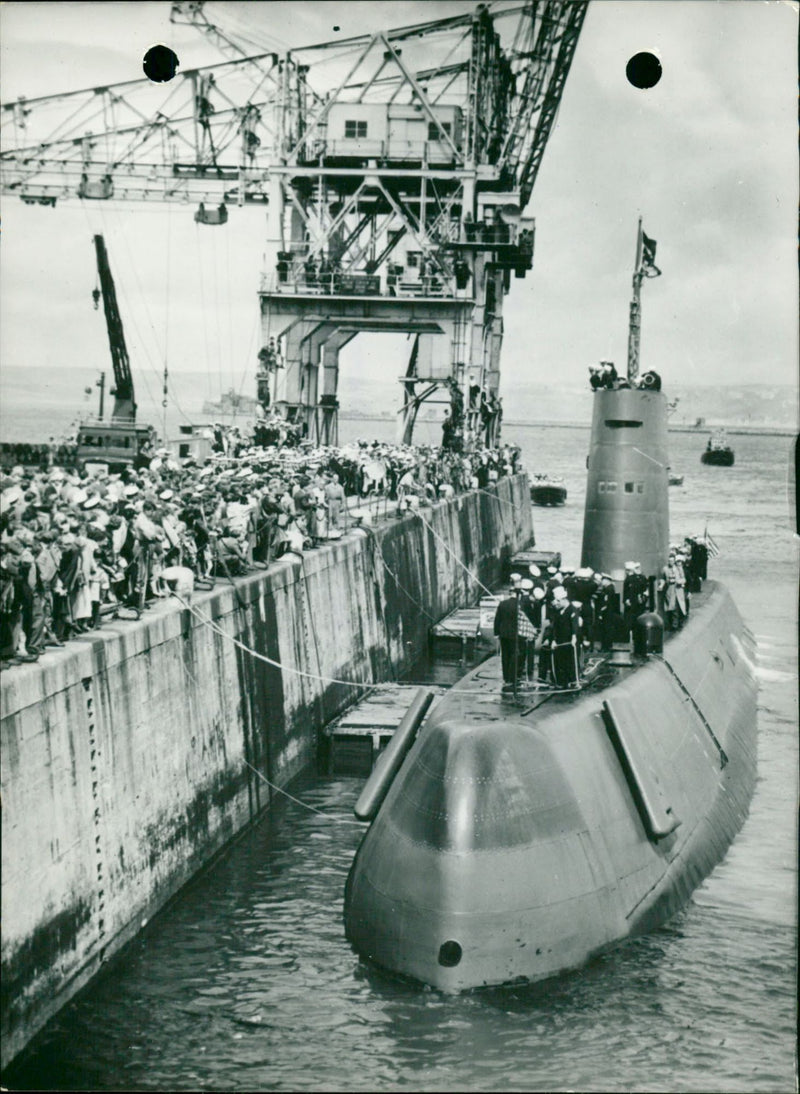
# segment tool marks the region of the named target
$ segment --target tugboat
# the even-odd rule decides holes
[[[706,450],[701,455],[701,463],[719,466],[732,466],[734,462],[734,450],[728,445],[724,431],[719,430],[712,434],[708,441]]]
[[[535,474],[530,486],[530,492],[531,500],[534,504],[542,506],[557,506],[562,505],[566,502],[567,494],[567,489],[563,479],[554,477],[544,474]]]
[[[724,586],[709,580],[693,599],[688,621],[664,641],[662,620],[652,611],[633,622],[633,650],[627,641],[581,663],[580,644],[567,651],[576,661],[572,683],[502,686],[500,657],[493,657],[471,672],[425,714],[432,697],[420,693],[361,793],[355,815],[370,822],[345,884],[345,932],[358,954],[384,968],[448,992],[513,982],[541,980],[581,966],[595,955],[668,920],[724,855],[747,815],[756,780],[756,689],[753,640]],[[581,566],[612,576],[629,560],[637,560],[653,591],[669,556],[667,400],[662,392],[638,386],[638,290],[644,274],[640,223],[626,383],[594,392]]]

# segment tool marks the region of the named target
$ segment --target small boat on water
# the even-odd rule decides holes
[[[734,462],[734,452],[728,443],[724,431],[717,431],[710,436],[707,447],[701,456],[701,463],[719,466],[732,466]]]
[[[668,479],[668,484],[671,486],[679,486],[683,485],[684,480],[684,476],[675,473],[669,472]]]
[[[567,494],[567,489],[563,479],[554,477],[544,474],[538,474],[533,476],[530,487],[531,500],[534,504],[544,506],[553,506],[562,505],[566,502]]]

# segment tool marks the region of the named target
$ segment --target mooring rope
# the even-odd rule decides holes
[[[486,495],[493,498],[501,504],[506,505],[516,511],[524,508],[524,506],[518,505],[507,499],[502,498],[497,494],[482,488],[477,488],[475,492]]]
[[[395,585],[417,608],[423,614],[435,624],[448,633],[458,638],[465,637],[458,631],[454,630],[436,619],[436,617],[426,610],[422,605],[399,580],[395,572],[391,569],[386,561],[380,544],[373,530],[365,529],[371,539],[384,567],[391,577]]]
[[[376,684],[372,685],[367,681],[360,681],[344,680],[312,673],[286,665],[248,646],[234,636],[229,634],[212,619],[201,613],[190,604],[178,592],[173,592],[173,596],[199,621],[246,653],[261,661],[281,670],[289,672],[299,676],[323,682],[340,684],[351,687],[392,687],[397,686],[392,684]]]
[[[316,814],[336,823],[345,824],[354,824],[361,827],[363,822],[348,818],[333,815],[308,804],[297,798],[268,779],[256,768],[245,759],[243,762],[249,768],[271,788],[302,807]]]
[[[490,596],[495,596],[495,594],[483,584],[480,580],[458,557],[443,538],[439,535],[429,522],[416,510],[415,514],[422,523],[431,531],[435,538],[441,542],[445,549],[457,562],[473,581]]]
[[[219,626],[215,621],[199,612],[178,593],[173,591],[172,595],[199,621],[249,655],[282,671],[325,683],[335,683],[350,687],[371,690],[392,690],[398,687],[397,682],[378,682],[347,680],[309,672],[290,666],[271,658],[248,646]],[[468,688],[449,687],[446,694],[453,694],[474,696],[480,693]],[[579,689],[550,687],[548,694],[574,694]],[[413,688],[413,684],[400,684],[399,686]],[[564,643],[558,645],[571,645],[571,643]]]

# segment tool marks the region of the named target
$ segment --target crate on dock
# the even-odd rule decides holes
[[[545,574],[547,567],[552,565],[559,569],[561,562],[561,551],[550,551],[530,549],[518,552],[509,560],[506,577],[515,572],[527,576],[531,565],[535,565]]]
[[[502,595],[495,595],[482,597],[479,603],[480,619],[480,630],[484,636],[492,636],[494,632],[494,620],[498,605],[503,597]]]
[[[392,733],[371,732],[367,729],[356,732],[338,732],[329,735],[329,745],[327,771],[329,775],[356,775],[365,777],[369,775],[379,754],[391,739]]]
[[[430,628],[430,639],[434,650],[459,649],[462,654],[466,654],[468,645],[473,648],[481,636],[481,613],[479,607],[458,609]]]

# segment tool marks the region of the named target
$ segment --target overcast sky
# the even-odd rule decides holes
[[[513,279],[506,303],[502,390],[507,398],[519,381],[583,383],[588,364],[610,357],[624,368],[637,217],[657,244],[662,277],[644,282],[642,366],[659,370],[668,383],[796,383],[798,363],[796,77],[797,3],[768,0],[592,0],[528,212],[536,217],[535,267],[524,281]],[[171,369],[203,368],[212,376],[254,375],[259,338],[256,290],[262,263],[263,210],[233,210],[225,229],[197,229],[192,208],[60,201],[56,209],[24,206],[17,198],[3,196],[4,237],[0,269],[0,349],[3,365],[109,365],[102,312],[93,313],[90,294],[96,282],[92,233],[105,233],[134,367],[158,372],[167,351]],[[160,40],[174,47],[184,68],[223,59],[197,31],[169,24],[170,3],[11,3],[0,8],[3,100],[139,78],[145,49]],[[474,6],[460,3],[358,2],[211,3],[206,10],[224,28],[249,31],[258,46],[279,48],[403,24]],[[664,77],[651,91],[636,90],[625,79],[626,61],[642,49],[659,55]],[[348,347],[347,367],[400,373],[404,362],[390,359],[362,336]]]

